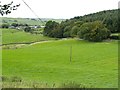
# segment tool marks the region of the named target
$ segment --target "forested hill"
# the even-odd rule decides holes
[[[112,32],[118,32],[117,29],[118,24],[117,26],[118,23],[117,20],[118,22],[118,9],[113,9],[115,10],[108,10],[99,12],[86,15],[82,16],[75,17],[69,20],[71,20],[74,21],[72,20],[79,21],[77,20],[85,22],[90,22],[99,20],[103,22],[105,24],[106,24],[108,29]]]
[[[118,16],[118,9],[113,9],[115,10],[106,10],[94,13],[88,14],[89,15],[80,16],[72,18],[73,19],[78,19],[84,21],[82,20],[87,21],[93,20],[93,21],[97,19],[102,20],[103,18],[107,18],[112,16],[113,18],[113,16],[116,17]]]
[[[69,19],[66,20],[61,22],[60,24],[56,22],[52,21],[48,21],[45,26],[43,34],[46,36],[61,38],[74,37],[80,37],[80,38],[88,40],[89,39],[93,39],[90,41],[102,41],[100,40],[109,38],[110,34],[112,33],[116,33],[120,32],[118,28],[119,24],[118,26],[118,9],[114,9],[116,10],[111,10],[103,11],[95,13],[82,16],[79,16]]]

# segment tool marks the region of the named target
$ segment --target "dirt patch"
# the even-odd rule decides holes
[[[15,44],[11,45],[4,45],[3,44],[2,49],[17,49],[22,47],[26,45],[27,44]]]

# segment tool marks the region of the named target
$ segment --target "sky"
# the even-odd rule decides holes
[[[88,14],[97,12],[105,10],[117,9],[118,8],[118,4],[119,0],[24,0],[32,9],[37,15],[38,16],[40,17],[38,18],[48,18],[63,19],[67,19],[72,18],[76,16],[82,16]],[[22,0],[0,0],[2,4],[6,3],[10,3],[11,1],[15,2],[12,4],[16,5],[17,4],[21,4],[16,11],[14,11],[10,14],[6,16],[3,17],[7,17],[22,18],[37,18],[23,2]]]

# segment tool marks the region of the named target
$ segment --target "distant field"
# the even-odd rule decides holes
[[[62,21],[64,21],[64,19],[51,19],[47,18],[49,19],[45,18],[41,19],[43,21],[41,22],[40,20],[33,18],[12,18],[2,17],[1,19],[0,17],[0,22],[12,24],[13,23],[25,24],[34,25],[45,25],[46,21],[52,20],[60,23]],[[43,24],[43,22],[44,22],[44,23]]]
[[[110,35],[115,36],[119,36],[120,34],[120,33],[113,33]]]
[[[2,44],[16,43],[25,43],[34,42],[41,41],[52,40],[52,38],[46,37],[40,34],[35,35],[37,34],[25,33],[25,32],[13,29],[1,29],[0,30],[2,30]]]
[[[3,65],[3,76],[9,77],[13,77],[13,76],[21,78],[23,82],[25,81],[29,83],[34,82],[46,83],[51,86],[54,82],[58,88],[60,84],[63,83],[67,82],[74,81],[79,84],[84,84],[82,85],[89,86],[103,88],[117,88],[118,86],[118,46],[117,41],[104,42],[98,43],[93,43],[85,41],[75,40],[69,39],[71,40],[63,40],[48,42],[43,43],[30,46],[17,49],[3,49],[3,57],[2,61]],[[72,44],[72,62],[69,61],[70,55],[70,47]],[[18,36],[20,33],[21,35],[21,39],[25,39],[24,36],[23,32],[19,32]],[[7,37],[7,35],[3,38],[5,41],[5,37]],[[11,34],[9,36],[11,39]],[[4,41],[4,43],[8,42]],[[15,84],[18,85],[19,87],[19,84]],[[4,33],[7,31],[3,32]]]

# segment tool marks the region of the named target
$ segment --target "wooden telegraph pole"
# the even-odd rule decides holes
[[[72,62],[72,44],[70,47],[70,62]]]

